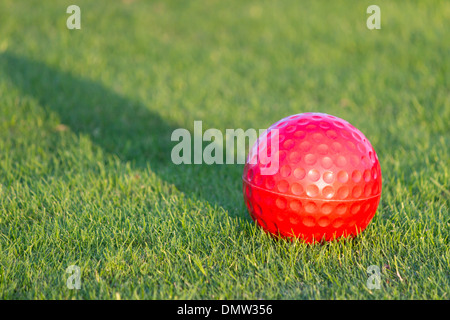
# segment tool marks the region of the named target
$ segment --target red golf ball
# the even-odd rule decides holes
[[[245,202],[252,219],[265,230],[276,235],[299,238],[309,243],[324,240],[328,241],[340,237],[355,236],[366,228],[376,212],[381,195],[382,181],[380,166],[376,152],[364,134],[345,120],[324,113],[304,113],[287,117],[272,125],[256,142],[248,156],[243,175],[243,189]],[[274,147],[274,140],[278,140],[278,148]]]

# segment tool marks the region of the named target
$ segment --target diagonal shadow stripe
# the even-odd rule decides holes
[[[66,72],[60,71],[41,62],[18,56],[8,52],[0,53],[0,71],[7,76],[22,93],[33,97],[48,111],[57,113],[63,124],[68,126],[75,134],[87,134],[93,142],[106,152],[117,156],[124,162],[130,161],[136,167],[145,168],[149,165],[162,180],[174,185],[188,196],[206,200],[211,204],[221,206],[232,214],[247,216],[241,200],[241,168],[236,166],[216,165],[174,165],[171,160],[171,150],[175,142],[171,142],[170,137],[177,125],[169,125],[164,119],[141,104],[124,97],[94,81],[78,77]]]

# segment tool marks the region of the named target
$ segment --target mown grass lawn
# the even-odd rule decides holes
[[[72,1],[0,1],[0,299],[329,299],[449,299],[450,286],[449,213],[450,185],[450,78],[449,39],[450,3],[446,1],[344,1],[76,1],[82,12],[82,30],[66,29],[66,9]],[[242,165],[173,165],[170,158],[172,131],[178,128],[193,130],[193,120],[203,120],[203,129],[266,128],[284,116],[308,111],[325,112],[346,119],[367,135],[378,154],[383,174],[383,192],[378,212],[366,231],[355,239],[316,245],[273,240],[253,224],[244,205],[241,192]],[[366,8],[373,3],[381,6],[382,30],[368,31]],[[68,290],[66,268],[72,264],[81,267],[81,290]],[[374,264],[381,268],[381,290],[367,288],[367,268]]]

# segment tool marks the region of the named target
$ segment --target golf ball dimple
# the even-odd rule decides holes
[[[268,232],[286,237],[296,237],[308,242],[327,241],[344,236],[355,236],[365,229],[373,217],[377,209],[381,195],[382,182],[380,165],[375,150],[363,133],[346,121],[331,115],[320,113],[303,113],[285,118],[272,125],[256,142],[251,151],[244,169],[243,177],[244,199],[252,219]],[[278,152],[267,152],[267,157],[259,157],[260,153],[255,154],[258,150],[271,151],[271,144],[274,140],[273,129],[278,131]],[[268,174],[262,170],[275,163],[278,169]]]

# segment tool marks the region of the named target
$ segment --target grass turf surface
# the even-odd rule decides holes
[[[23,1],[3,0],[0,6],[0,297],[4,299],[126,299],[449,299],[450,114],[448,22],[450,18],[450,3],[443,1],[418,1],[400,2],[376,1],[381,8],[382,30],[370,31],[366,28],[366,9],[373,2],[226,1],[189,2],[173,1],[76,1],[82,11],[82,30],[70,32],[66,27],[68,1]],[[172,165],[170,134],[175,128],[193,129],[193,120],[203,120],[203,128],[265,128],[285,116],[306,111],[326,112],[348,120],[368,137],[378,154],[383,174],[383,195],[377,214],[365,232],[355,239],[318,245],[275,241],[253,224],[245,208],[241,192],[242,165]],[[66,268],[70,265],[77,265],[82,269],[81,290],[68,290]],[[381,266],[381,290],[369,290],[366,285],[369,265]]]

